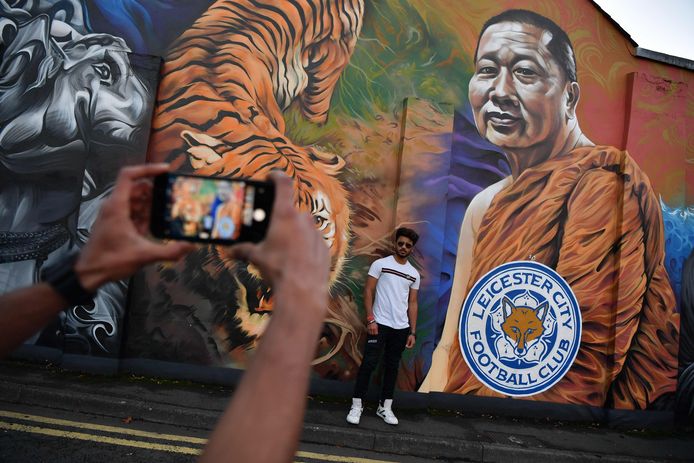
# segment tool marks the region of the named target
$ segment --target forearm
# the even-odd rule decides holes
[[[367,318],[368,319],[372,317],[373,317],[373,308],[374,294],[371,290],[370,292],[367,288],[364,293],[364,302],[365,314]]]
[[[301,429],[311,369],[310,364],[314,356],[323,321],[321,317],[299,315],[296,310],[306,314],[322,313],[319,307],[312,307],[311,304],[328,304],[315,294],[303,295],[290,288],[286,291],[279,290],[276,294],[277,305],[252,362],[227,409],[217,426],[204,453],[202,461],[276,462],[291,461],[295,453]]]
[[[408,318],[411,332],[416,333],[417,320],[418,310],[418,304],[415,300],[414,302],[409,302],[408,307]]]
[[[67,306],[67,302],[48,284],[43,283],[13,291],[4,295],[0,296],[0,324],[3,334],[0,338],[0,357],[4,357],[52,320],[59,312]]]

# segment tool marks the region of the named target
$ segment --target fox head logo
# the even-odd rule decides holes
[[[520,305],[516,306],[508,297],[503,297],[502,302],[502,307],[503,321],[501,325],[502,330],[506,338],[512,345],[516,356],[521,358],[525,356],[528,351],[528,348],[534,344],[536,340],[540,339],[545,332],[544,321],[548,311],[548,302],[544,302],[534,309],[530,307]]]
[[[460,349],[470,370],[484,385],[497,392],[514,397],[526,397],[548,390],[560,380],[572,366],[580,346],[582,320],[579,304],[568,283],[552,268],[534,261],[515,261],[505,263],[491,270],[476,282],[470,289],[462,307],[459,328]]]

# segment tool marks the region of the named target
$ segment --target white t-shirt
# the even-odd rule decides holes
[[[369,270],[368,275],[377,279],[373,311],[374,317],[377,323],[396,329],[401,329],[409,327],[407,310],[410,289],[419,290],[420,276],[416,269],[408,262],[404,264],[398,264],[393,255],[374,261]]]

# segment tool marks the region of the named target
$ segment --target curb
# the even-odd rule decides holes
[[[538,459],[573,462],[600,462],[616,463],[639,462],[644,463],[662,461],[653,459],[615,456],[535,447],[531,448],[507,445],[491,442],[482,442],[486,439],[480,436],[480,440],[440,438],[395,432],[384,432],[323,424],[304,423],[301,442],[428,458],[444,459],[456,461],[537,463]],[[80,390],[70,391],[61,391],[51,387],[22,384],[0,379],[0,401],[15,404],[39,406],[47,408],[119,418],[131,417],[135,420],[160,424],[177,425],[184,423],[187,427],[209,430],[213,429],[222,411],[220,407],[210,409],[190,408],[185,406],[158,402],[146,397],[139,399],[112,395],[108,396]]]

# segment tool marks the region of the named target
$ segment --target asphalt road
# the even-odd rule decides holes
[[[131,420],[127,417],[121,420],[95,415],[67,412],[48,408],[3,404],[0,408],[0,462],[6,463],[47,462],[55,463],[68,462],[160,462],[185,463],[195,461],[206,441],[208,431],[184,426],[170,426]],[[295,457],[294,462],[331,462],[384,463],[389,462],[422,463],[430,460],[349,449],[316,445],[302,444]]]

